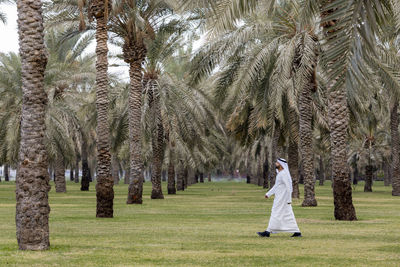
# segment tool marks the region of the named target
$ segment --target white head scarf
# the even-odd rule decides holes
[[[292,179],[289,169],[288,164],[286,160],[282,158],[278,158],[277,160],[278,162],[283,168],[282,172],[286,172],[285,173],[289,179],[290,187],[292,190]]]

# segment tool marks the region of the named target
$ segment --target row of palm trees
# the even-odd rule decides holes
[[[226,0],[183,1],[79,0],[45,2],[44,15],[47,29],[43,28],[43,3],[20,0],[17,5],[19,14],[20,58],[15,54],[1,55],[1,78],[2,110],[6,111],[1,118],[1,162],[17,164],[17,237],[20,249],[40,250],[49,248],[48,216],[49,162],[55,170],[56,192],[65,192],[65,165],[78,169],[82,160],[82,190],[89,190],[90,166],[96,166],[97,217],[113,217],[113,188],[120,165],[124,165],[129,177],[128,204],[141,204],[143,200],[144,169],[151,170],[152,191],[151,198],[165,198],[161,186],[162,166],[168,166],[168,194],[183,188],[189,168],[203,174],[217,168],[230,169],[239,168],[256,178],[259,185],[270,188],[274,183],[274,162],[276,157],[287,154],[293,180],[293,197],[299,197],[298,183],[301,175],[304,182],[304,206],[316,206],[315,189],[315,151],[319,149],[319,173],[323,172],[323,156],[330,159],[336,220],[357,220],[353,204],[348,159],[355,164],[367,150],[369,175],[377,153],[392,159],[393,195],[400,195],[398,117],[398,52],[399,7],[395,1],[291,0],[284,1]],[[129,66],[129,84],[126,85],[108,73],[108,43],[120,46],[123,52],[117,56]],[[383,150],[374,143],[378,140],[378,121],[390,112],[391,154],[387,156],[388,142]],[[206,42],[197,52],[192,51],[190,35],[197,31],[206,31]],[[96,38],[96,55],[83,54],[92,38]],[[361,146],[352,142],[351,154],[348,149],[349,137],[363,141]],[[383,111],[371,119],[372,110]],[[390,107],[384,102],[391,98]],[[364,120],[363,126],[354,125]]]

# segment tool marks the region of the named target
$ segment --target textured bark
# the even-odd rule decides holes
[[[311,66],[302,66],[301,62],[303,59],[301,58],[305,44],[304,44],[297,48],[297,54],[295,58],[295,69],[303,68],[307,68],[307,82],[300,90],[298,102],[299,114],[299,147],[303,165],[304,177],[304,198],[302,206],[317,206],[317,202],[315,198],[314,160],[313,155],[312,130],[312,98],[311,94],[313,89],[316,87],[314,79],[314,74],[317,63],[317,57],[315,51],[313,61],[316,63]],[[315,42],[317,41],[315,37]],[[303,79],[305,78],[299,77]]]
[[[55,180],[54,180],[57,194],[58,193],[64,193],[66,192],[66,188],[65,169],[64,158],[60,152],[58,152],[58,154],[55,160],[55,166],[54,164],[55,172]]]
[[[293,189],[292,194],[292,198],[298,198],[300,197],[299,186],[298,187],[299,181],[299,166],[298,147],[297,142],[293,141],[295,140],[290,140],[289,144],[288,153],[288,163],[290,172],[292,179],[292,185]]]
[[[48,193],[50,189],[48,167],[48,155],[44,144],[45,130],[45,116],[47,101],[47,96],[44,90],[44,74],[47,62],[47,54],[44,43],[44,32],[42,12],[42,2],[37,0],[17,0],[18,19],[19,47],[22,66],[22,88],[23,94],[20,135],[21,135],[18,166],[16,182],[16,233],[19,249],[24,250],[45,250],[49,248],[49,219],[50,207],[48,201]]]
[[[365,168],[365,177],[364,192],[372,192],[372,184],[374,169],[374,167],[370,165],[367,165]]]
[[[321,155],[319,158],[319,184],[320,186],[324,185],[325,177],[325,170],[323,162],[323,159]]]
[[[151,199],[164,199],[162,188],[161,180],[162,170],[162,165],[164,157],[164,131],[162,122],[160,102],[160,93],[156,83],[157,75],[153,75],[153,79],[150,79],[150,87],[153,94],[153,99],[152,104],[154,109],[155,119],[154,117],[155,126],[154,133],[152,138],[153,160],[153,170],[151,178],[152,186]]]
[[[334,82],[328,85],[328,121],[330,132],[331,149],[332,169],[333,192],[334,200],[334,217],[338,220],[357,220],[356,213],[352,200],[352,192],[351,183],[349,177],[349,169],[347,163],[347,145],[348,137],[349,115],[347,97],[344,84],[338,86],[333,90],[333,86],[336,81],[332,81]],[[338,21],[332,20],[330,21],[325,21],[321,24],[325,32],[334,37]],[[324,10],[321,14],[322,19],[330,16],[335,11],[331,9],[329,10]],[[331,4],[332,0],[326,0],[322,2],[324,7]],[[328,62],[328,68],[332,67],[335,62]],[[331,46],[337,45],[331,42]],[[328,45],[325,49],[329,49]]]
[[[175,170],[174,165],[171,161],[168,166],[168,185],[167,190],[168,188],[168,194],[176,194],[175,179]]]
[[[111,163],[110,142],[108,116],[109,103],[108,94],[108,60],[107,56],[108,52],[107,39],[108,41],[107,22],[107,11],[109,7],[105,4],[110,1],[91,1],[90,9],[96,20],[96,99],[97,121],[96,134],[97,132],[97,164],[96,177],[97,181],[96,186],[96,196],[97,200],[96,213],[96,217],[105,218],[113,218],[113,205],[114,193],[113,186],[114,182],[111,172]]]
[[[4,165],[4,178],[6,182],[9,181],[9,165],[5,164],[7,165]]]
[[[332,175],[333,184],[334,206],[335,206],[334,213],[335,218],[339,220],[357,220],[356,215],[352,200],[352,191],[351,184],[348,173],[347,158],[347,143],[348,135],[347,130],[349,121],[346,94],[342,88],[340,91],[334,91],[329,94],[329,110],[328,112],[331,142]]]
[[[88,164],[88,155],[87,148],[88,150],[87,143],[86,139],[83,135],[82,140],[81,148],[82,158],[82,170],[81,187],[81,191],[89,191],[90,179],[90,170]]]
[[[399,167],[400,161],[399,157],[400,149],[400,142],[398,126],[399,126],[398,110],[399,102],[397,98],[395,98],[392,104],[390,117],[391,129],[391,139],[392,173],[392,196],[400,196],[400,165]]]
[[[142,204],[143,184],[144,179],[143,174],[143,164],[141,156],[142,147],[141,146],[141,124],[142,74],[142,66],[141,66],[146,54],[146,50],[143,43],[131,44],[128,39],[123,48],[124,59],[129,65],[130,84],[129,103],[129,128],[130,150],[130,167],[131,169],[130,174],[131,176],[127,200],[127,204]]]
[[[114,185],[117,184],[119,184],[120,177],[119,176],[119,163],[117,157],[114,155],[112,155],[112,175],[114,183]]]

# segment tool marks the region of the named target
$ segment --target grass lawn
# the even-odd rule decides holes
[[[290,238],[290,234],[277,234],[268,239],[258,237],[255,232],[264,230],[267,226],[272,200],[264,199],[265,190],[259,187],[242,183],[226,182],[197,184],[176,195],[165,195],[165,200],[150,200],[150,182],[145,182],[144,205],[125,205],[127,186],[122,184],[115,186],[114,219],[95,219],[96,200],[93,182],[89,192],[80,192],[77,184],[67,183],[68,194],[55,194],[54,183],[50,195],[51,208],[50,223],[51,250],[43,252],[19,251],[17,245],[15,234],[15,184],[11,182],[0,182],[0,266],[207,266],[378,266],[400,266],[400,197],[391,197],[391,187],[384,187],[381,182],[375,182],[373,186],[374,193],[363,193],[363,184],[358,185],[353,194],[353,199],[359,220],[355,222],[336,222],[333,217],[333,203],[330,184],[323,186],[316,185],[316,192],[318,207],[310,208],[300,208],[301,200],[294,200],[293,206],[297,221],[304,237],[296,239]]]

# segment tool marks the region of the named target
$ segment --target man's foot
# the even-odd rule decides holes
[[[299,232],[297,232],[295,233],[290,237],[302,237],[301,233]]]
[[[266,231],[262,232],[257,232],[257,234],[261,237],[270,237],[270,232]]]

